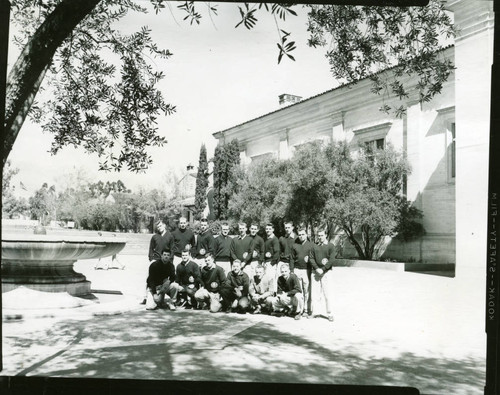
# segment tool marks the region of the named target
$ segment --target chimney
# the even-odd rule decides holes
[[[290,105],[298,102],[301,101],[302,97],[300,96],[293,95],[289,94],[282,94],[280,95],[279,96],[279,105],[282,106]]]

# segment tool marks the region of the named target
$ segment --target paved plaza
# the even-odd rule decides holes
[[[95,270],[93,259],[75,263],[75,270],[87,276],[101,303],[72,309],[3,310],[3,375],[99,378],[295,383],[402,386],[415,387],[423,394],[483,394],[485,370],[484,291],[482,277],[453,278],[414,273],[362,268],[335,267],[335,319],[333,323],[321,318],[296,320],[263,315],[212,313],[205,311],[181,310],[174,311],[162,310],[147,311],[138,303],[144,295],[148,263],[144,255],[122,254],[118,258],[126,265],[125,269]],[[120,295],[108,291],[120,291]]]

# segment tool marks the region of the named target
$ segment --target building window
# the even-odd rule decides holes
[[[386,149],[386,138],[391,127],[393,123],[389,122],[386,122],[381,124],[377,124],[372,126],[360,129],[354,130],[353,131],[355,137],[354,142],[361,146],[365,145],[364,146],[374,151],[377,149]]]
[[[378,139],[367,141],[364,143],[366,147],[372,149],[370,150],[383,149],[381,150],[385,149],[385,138],[380,138]]]

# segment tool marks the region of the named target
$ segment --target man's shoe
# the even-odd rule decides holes
[[[301,313],[297,313],[293,318],[296,320],[300,320],[301,316]]]
[[[144,298],[140,303],[141,305],[145,305],[146,303],[146,298]]]
[[[167,302],[167,305],[170,310],[175,311],[176,309],[175,305],[171,302]]]
[[[253,314],[261,314],[262,311],[261,310],[260,306],[256,308],[252,313]]]

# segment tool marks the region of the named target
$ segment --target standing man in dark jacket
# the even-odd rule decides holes
[[[156,233],[152,237],[150,241],[148,256],[149,262],[151,264],[155,261],[161,260],[162,251],[164,250],[170,252],[171,256],[173,256],[175,246],[173,237],[171,233],[167,231],[166,225],[163,220],[158,220],[156,224]],[[148,294],[148,290],[146,288],[146,293],[141,303],[142,304],[146,304]]]
[[[156,228],[157,232],[152,237],[150,241],[148,258],[151,263],[156,260],[161,260],[161,251],[168,251],[172,256],[174,253],[174,239],[171,233],[167,230],[165,222],[163,220],[159,220],[156,224]]]
[[[231,271],[230,257],[231,251],[231,245],[232,239],[229,235],[229,223],[222,223],[221,228],[221,234],[217,236],[214,240],[214,248],[215,260],[218,265],[223,268],[226,275]]]
[[[204,259],[207,252],[214,254],[214,238],[212,233],[208,226],[208,222],[206,218],[202,218],[200,221],[200,233],[198,234],[196,243],[197,247],[196,261],[200,267],[204,267]]]
[[[195,292],[195,297],[198,303],[204,303],[210,305],[210,311],[214,313],[220,311],[222,306],[220,302],[220,289],[226,285],[226,277],[223,270],[220,266],[217,266],[211,253],[207,253],[205,256],[205,265],[201,270],[201,278],[202,288]]]
[[[310,293],[310,286],[311,266],[309,260],[309,256],[314,245],[314,244],[307,240],[307,234],[305,229],[300,229],[298,233],[298,238],[297,243],[293,244],[290,264],[290,268],[293,273],[297,275],[301,284],[304,301],[304,311],[303,315],[307,315],[311,312]]]
[[[273,280],[273,292],[276,292],[278,274],[277,267],[279,261],[280,253],[280,249],[279,242],[274,233],[274,226],[270,223],[268,223],[265,228],[267,237],[264,243],[264,265],[266,272],[266,276]]]
[[[183,249],[189,244],[191,251],[195,251],[196,243],[194,234],[192,230],[187,228],[187,220],[184,216],[179,219],[179,224],[178,228],[173,231],[172,235],[174,239],[175,246],[174,253],[174,258],[173,262],[175,267],[181,262],[181,254]]]
[[[313,318],[324,314],[330,321],[334,320],[332,312],[333,290],[333,286],[332,269],[335,257],[335,247],[327,239],[326,232],[321,229],[318,233],[319,243],[311,251],[310,261],[312,269],[311,278],[311,306]],[[326,315],[325,313],[326,306]]]
[[[241,263],[239,260],[235,260],[232,265],[232,269],[227,276],[227,286],[222,288],[220,292],[223,300],[223,307],[228,311],[235,310],[239,313],[246,313],[250,305],[248,296],[249,294],[249,283],[250,283],[248,275],[241,270]]]
[[[289,263],[283,263],[281,270],[281,275],[278,279],[277,289],[277,295],[273,300],[272,304],[273,308],[273,315],[282,315],[284,311],[288,310],[288,315],[294,317],[297,321],[301,317],[303,310],[304,303],[300,282],[297,276],[290,272]]]
[[[247,234],[247,225],[244,223],[238,223],[239,236],[233,238],[231,244],[231,254],[230,252],[231,260],[231,264],[235,260],[239,260],[242,264],[242,268],[244,268],[248,262],[249,263],[252,256],[251,251],[251,245],[252,239]]]
[[[176,269],[176,283],[175,285],[178,291],[180,297],[185,298],[186,308],[197,308],[197,302],[195,296],[196,291],[201,287],[201,277],[199,265],[191,259],[190,251],[185,248],[181,254],[181,262]]]
[[[293,231],[293,224],[290,222],[285,222],[285,235],[279,238],[280,250],[280,260],[278,264],[278,273],[281,273],[281,270],[280,270],[282,263],[290,263],[292,248],[295,243],[297,237]]]
[[[250,227],[250,236],[252,239],[251,246],[251,250],[252,256],[249,265],[245,266],[244,271],[246,272],[250,279],[255,275],[255,270],[257,266],[262,264],[264,255],[264,241],[257,233],[260,227],[256,223],[252,223]]]
[[[169,251],[164,250],[161,254],[161,259],[153,261],[150,266],[148,276],[146,281],[147,285],[147,290],[152,296],[156,305],[163,306],[165,301],[166,306],[172,310],[176,310],[174,303],[176,301],[177,293],[177,287],[173,284],[175,280],[175,270],[172,263],[171,254]],[[153,309],[157,307],[154,303],[146,309]]]

